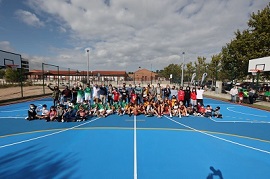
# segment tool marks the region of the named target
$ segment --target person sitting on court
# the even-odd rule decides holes
[[[217,118],[222,118],[222,115],[220,111],[220,107],[218,105],[213,111],[213,116]]]
[[[180,109],[179,111],[180,103],[179,105],[178,101],[174,101],[176,102],[172,102],[172,107],[170,115],[170,117],[177,116],[181,115],[180,114]]]
[[[41,114],[37,114],[37,117],[40,119],[45,119],[49,118],[49,110],[47,109],[47,105],[45,104],[43,104],[41,109],[37,108],[37,112],[41,112]]]
[[[33,104],[30,104],[29,107],[28,111],[28,115],[25,119],[30,121],[31,120],[37,119],[38,117],[37,118],[37,114],[36,110],[37,106]]]
[[[164,115],[168,115],[172,116],[169,114],[173,114],[171,112],[172,106],[171,108],[171,103],[170,103],[167,101],[163,101],[159,104],[157,105],[160,105],[160,112],[158,113],[159,115],[159,117],[164,114]]]
[[[63,115],[63,116],[61,121],[64,122],[75,122],[76,120],[76,111],[70,104],[67,109]]]
[[[204,116],[205,112],[205,108],[204,105],[203,105],[199,103],[197,105],[198,115],[196,116]]]
[[[155,108],[153,103],[149,103],[146,108],[145,112],[145,116],[147,117],[158,116],[158,113]]]
[[[133,115],[135,116],[139,115],[139,109],[138,111],[139,107],[138,104],[135,104],[132,111]]]
[[[87,113],[83,106],[81,105],[80,104],[78,111],[77,109],[76,116],[77,122],[84,121],[85,121],[87,117]]]
[[[187,113],[187,108],[186,107],[182,101],[180,101],[179,112],[179,118],[181,118],[183,116],[189,116],[188,111]]]
[[[193,104],[189,104],[189,106],[185,109],[187,109],[187,113],[190,115],[193,115],[194,111],[194,109],[192,105]]]
[[[99,102],[96,107],[97,107],[96,113],[97,117],[106,117],[107,116],[105,107],[100,99]]]
[[[63,104],[59,104],[58,106],[57,104],[57,110],[56,108],[57,112],[57,121],[60,122],[61,121],[63,116],[65,112],[65,106]]]
[[[109,115],[110,115],[114,113],[114,109],[113,104],[112,106],[108,100],[105,106],[106,114]]]
[[[51,106],[50,109],[48,116],[48,118],[46,118],[46,120],[47,122],[52,121],[57,121],[57,114],[56,107],[55,106]]]
[[[138,112],[139,114],[143,114],[146,115],[146,107],[144,103],[140,103],[138,106]],[[148,104],[150,104],[149,102]]]
[[[207,105],[205,109],[204,115],[202,116],[207,117],[209,118],[212,117],[212,107],[209,105]]]

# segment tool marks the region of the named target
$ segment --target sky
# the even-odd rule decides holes
[[[137,71],[140,67],[155,71],[160,70],[172,63],[177,64],[195,62],[198,56],[205,57],[209,62],[212,56],[219,53],[223,47],[234,38],[234,31],[248,29],[247,23],[251,13],[266,8],[268,0],[0,0],[0,49],[19,54],[30,61],[30,69],[41,69],[41,63],[46,63],[61,66],[59,67],[81,70],[105,70],[123,70],[129,72]]]

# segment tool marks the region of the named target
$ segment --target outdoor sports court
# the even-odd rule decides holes
[[[8,105],[0,107],[0,178],[104,178],[127,179],[132,178],[151,179],[208,178],[228,178],[232,179],[247,178],[270,179],[270,112],[211,99],[204,99],[204,104],[210,104],[213,108],[220,105],[223,119],[197,117],[191,116],[182,118],[165,116],[161,118],[140,116],[121,116],[113,115],[106,118],[91,118],[84,122],[72,122],[68,123],[46,122],[42,120],[29,121],[25,120],[29,104],[33,103],[39,106],[43,104],[53,105],[50,98]]]

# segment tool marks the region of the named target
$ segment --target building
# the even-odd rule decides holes
[[[29,60],[24,58],[22,58],[21,61],[22,68],[27,72],[29,72]]]
[[[139,82],[143,84],[144,83],[149,83],[156,82],[158,79],[158,74],[156,73],[143,68],[142,70],[140,67],[140,69],[136,71],[132,74],[130,74],[130,76],[136,83],[140,83]],[[133,78],[132,76],[133,74]]]

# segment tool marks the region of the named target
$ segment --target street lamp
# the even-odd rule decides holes
[[[87,83],[89,83],[89,49],[86,50],[87,52],[88,59],[87,64]]]
[[[185,52],[182,52],[183,58],[182,68],[181,73],[181,85],[183,88],[183,82],[184,68],[184,58]]]

